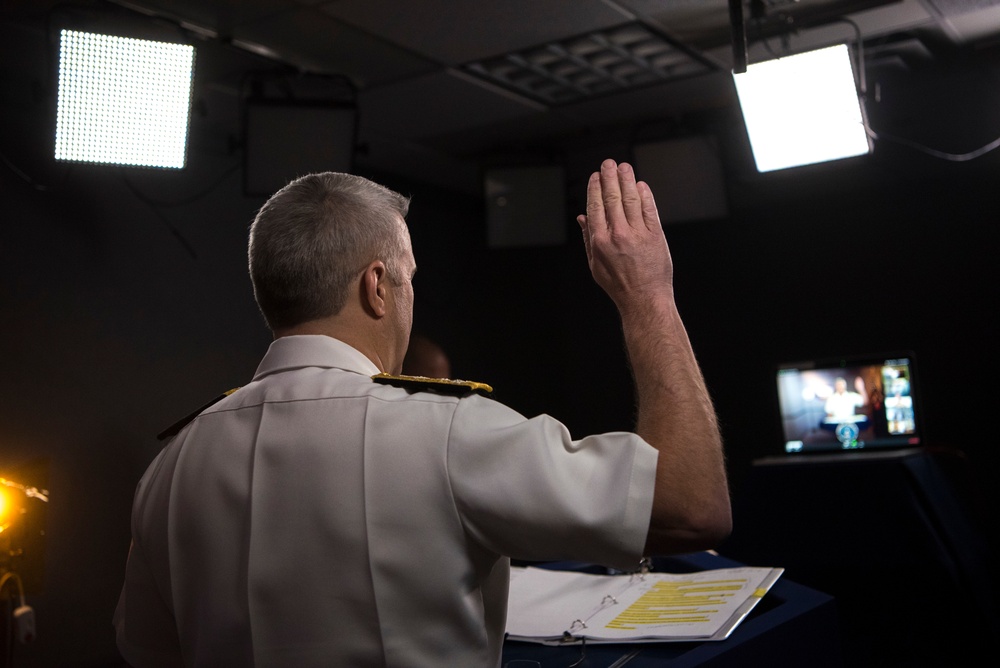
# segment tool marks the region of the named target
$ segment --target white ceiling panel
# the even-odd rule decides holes
[[[385,82],[424,74],[438,66],[405,49],[341,22],[315,9],[302,7],[296,10],[241,25],[234,35],[240,39],[266,46],[278,54],[281,59],[307,70],[327,74],[347,75],[360,88],[375,86]]]
[[[322,9],[331,15],[446,65],[457,65],[474,60],[625,23],[629,17],[601,0],[506,0],[494,3],[446,0],[416,0],[409,2],[394,0],[339,0],[322,5]]]
[[[496,92],[475,82],[458,72],[442,71],[361,92],[358,99],[362,134],[367,131],[409,139],[422,138],[518,118],[540,112],[540,107],[532,102]]]
[[[274,17],[299,10],[298,3],[285,0],[110,0],[115,4],[125,7],[132,7],[179,19],[201,27],[208,28],[227,34],[236,26],[268,17]]]

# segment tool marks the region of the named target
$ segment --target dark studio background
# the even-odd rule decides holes
[[[633,427],[632,391],[615,310],[590,277],[573,215],[583,210],[586,178],[605,157],[631,161],[634,143],[711,132],[723,148],[728,216],[665,226],[676,268],[677,299],[719,414],[737,509],[757,490],[749,486],[753,460],[779,453],[772,367],[781,361],[909,348],[916,353],[928,445],[952,452],[975,541],[992,541],[996,533],[998,454],[998,246],[1000,150],[966,162],[947,161],[890,141],[877,141],[872,156],[766,175],[754,173],[738,109],[730,106],[679,118],[622,126],[597,126],[557,145],[516,148],[494,158],[495,164],[558,164],[566,170],[566,244],[497,249],[487,244],[486,201],[473,189],[446,188],[436,179],[388,172],[359,154],[355,170],[413,197],[409,222],[417,263],[415,329],[438,341],[450,355],[455,376],[493,384],[497,398],[525,414],[546,412],[564,421],[576,435]],[[246,275],[246,233],[262,198],[243,195],[239,100],[220,85],[267,63],[217,43],[199,44],[188,166],[179,171],[58,164],[51,158],[54,109],[51,50],[42,13],[6,12],[0,22],[0,148],[5,164],[0,166],[0,477],[25,476],[51,492],[45,514],[46,541],[23,562],[40,586],[27,594],[39,623],[36,643],[13,648],[14,666],[105,667],[117,663],[111,618],[121,584],[129,539],[130,503],[135,484],[160,447],[155,433],[214,396],[248,381],[269,341]],[[997,47],[956,54],[898,80],[882,79],[881,101],[868,107],[873,127],[954,153],[970,152],[1000,137],[1000,62]],[[869,545],[844,546],[845,527],[829,526],[829,549],[852,549],[861,571]],[[734,542],[751,543],[738,511]],[[959,657],[976,643],[971,634],[951,649]],[[890,521],[872,534],[892,535]],[[817,518],[837,512],[816,507]]]

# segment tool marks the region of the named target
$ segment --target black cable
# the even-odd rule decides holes
[[[979,157],[994,150],[1000,146],[1000,138],[997,139],[975,150],[961,154],[956,154],[939,151],[925,146],[913,141],[880,132],[876,132],[867,126],[866,130],[872,139],[889,141],[903,145],[925,153],[934,157],[956,162],[962,162],[971,160]]]
[[[206,188],[190,196],[181,199],[169,201],[156,200],[144,194],[132,183],[128,179],[123,171],[119,170],[119,175],[125,185],[134,196],[149,207],[177,240],[185,249],[193,259],[197,259],[197,253],[193,247],[160,209],[181,206],[195,202],[211,193],[227,178],[241,167],[241,163],[238,161],[227,169],[214,181]]]
[[[50,190],[50,187],[36,181],[27,174],[21,170],[8,159],[5,154],[0,153],[0,160],[17,176],[29,184],[34,189],[38,191],[46,191]]]
[[[170,233],[181,245],[188,253],[192,259],[197,259],[197,254],[194,248],[167,217],[158,209],[156,205],[149,200],[140,192],[120,173],[123,182],[133,195],[149,207]]]
[[[578,659],[574,662],[568,665],[567,668],[575,668],[583,663],[586,659],[586,636],[581,636],[581,646],[580,655]]]
[[[141,193],[127,178],[124,172],[120,170],[119,174],[129,189],[135,196],[148,205],[152,207],[169,208],[186,205],[197,201],[208,195],[214,190],[231,174],[240,168],[241,163],[238,161],[223,172],[220,176],[207,187],[200,191],[187,197],[177,200],[168,201],[156,200]]]
[[[169,202],[153,200],[142,193],[127,179],[123,173],[119,172],[123,182],[133,195],[149,207],[190,255],[193,259],[197,259],[197,253],[192,246],[166,217],[159,211],[159,207],[168,208],[193,203],[211,192],[226,179],[229,175],[238,170],[240,163],[238,162],[226,170],[207,188],[186,198]],[[0,161],[17,176],[25,181],[35,190],[41,192],[54,192],[55,188],[38,182],[15,165],[2,153],[0,153]]]
[[[865,64],[863,52],[863,40],[861,30],[857,23],[850,19],[846,18],[840,18],[833,21],[845,23],[853,27],[856,36],[857,54],[857,65],[859,84],[859,93],[864,97],[867,93],[867,87],[865,69]]]
[[[865,131],[872,139],[891,141],[914,149],[935,157],[951,161],[962,162],[977,158],[1000,147],[1000,138],[993,141],[973,151],[961,154],[956,154],[939,151],[913,141],[880,132],[876,132],[865,122]],[[841,18],[836,21],[846,23],[853,27],[856,35],[857,53],[858,91],[863,105],[867,94],[867,88],[862,33],[856,22],[846,18]]]

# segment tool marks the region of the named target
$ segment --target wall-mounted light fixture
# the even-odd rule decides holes
[[[62,29],[60,36],[55,158],[62,161],[114,164],[145,167],[183,168],[185,163],[195,51],[193,46]]]
[[[845,43],[834,46],[749,65],[744,73],[733,73],[739,101],[757,170],[763,172],[863,155],[871,152],[872,144],[865,125],[864,112],[856,83],[849,49]]]

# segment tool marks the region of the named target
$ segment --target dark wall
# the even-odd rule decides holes
[[[159,448],[155,433],[206,400],[249,379],[269,339],[253,302],[245,267],[246,229],[261,200],[242,196],[239,151],[231,147],[239,113],[237,97],[220,87],[199,90],[189,169],[179,172],[57,165],[50,160],[52,92],[46,89],[45,35],[31,26],[3,24],[0,98],[7,120],[0,128],[2,215],[0,222],[0,475],[38,461],[47,466],[46,543],[42,554],[24,555],[44,565],[43,588],[28,597],[38,617],[38,642],[15,650],[16,666],[98,666],[116,660],[111,622],[128,548],[130,501],[137,480]],[[923,378],[926,423],[932,443],[963,450],[989,507],[997,507],[995,476],[1000,471],[994,431],[998,368],[998,155],[963,163],[948,162],[881,142],[874,156],[765,177],[730,168],[728,219],[668,225],[680,307],[718,409],[736,495],[752,459],[776,452],[772,367],[777,362],[813,356],[907,348],[916,352]],[[562,247],[489,249],[481,199],[371,174],[414,197],[409,219],[418,266],[415,327],[439,341],[452,357],[454,375],[493,384],[498,398],[527,414],[546,412],[564,420],[575,434],[632,427],[631,384],[614,309],[589,276],[575,222],[568,216],[569,242]],[[594,136],[586,148],[565,153],[570,215],[582,210],[585,178],[602,157],[629,159],[628,144]],[[249,66],[206,46],[198,66],[218,70]],[[1000,135],[1000,127],[986,128],[981,145]]]

